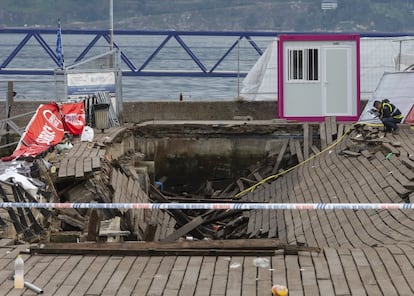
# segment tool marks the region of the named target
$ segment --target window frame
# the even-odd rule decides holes
[[[286,48],[287,66],[286,72],[287,82],[296,82],[307,83],[320,82],[321,78],[321,73],[320,69],[321,65],[320,61],[321,59],[321,51],[320,47],[314,46],[303,46],[299,47],[290,47]],[[314,78],[316,75],[316,79]]]

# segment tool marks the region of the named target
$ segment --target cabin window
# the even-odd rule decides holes
[[[317,48],[309,48],[305,49],[288,49],[288,80],[290,81],[294,80],[311,81],[315,81],[319,80],[319,52]]]

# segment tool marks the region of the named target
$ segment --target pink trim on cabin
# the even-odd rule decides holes
[[[357,114],[354,116],[336,116],[337,121],[355,121],[359,119],[360,109],[361,109],[360,102],[360,36],[355,34],[329,34],[307,35],[294,34],[290,35],[279,35],[278,42],[277,41],[278,63],[278,118],[285,118],[290,120],[307,121],[325,121],[325,116],[302,116],[298,117],[294,116],[284,116],[283,112],[284,102],[284,78],[283,71],[284,73],[283,61],[284,57],[283,50],[283,43],[286,41],[337,41],[352,40],[356,42],[356,67],[357,73],[356,77],[357,107]]]

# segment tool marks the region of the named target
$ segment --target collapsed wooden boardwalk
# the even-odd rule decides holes
[[[276,237],[286,243],[321,247],[322,252],[300,252],[292,254],[278,250],[271,256],[190,256],[55,255],[25,254],[26,280],[43,289],[45,295],[250,295],[271,295],[272,284],[283,284],[289,288],[289,295],[414,295],[414,210],[385,210],[309,210],[255,211],[245,212],[249,217],[248,233],[252,237]],[[283,176],[264,184],[252,192],[245,195],[241,199],[264,202],[335,203],[390,203],[413,202],[414,180],[414,130],[407,128],[402,128],[399,136],[389,136],[379,141],[383,149],[365,150],[361,153],[343,153],[349,149],[351,136],[347,137],[337,145],[312,158]],[[13,262],[18,253],[27,249],[28,245],[7,245],[9,241],[0,239],[0,295],[35,295],[31,290],[19,291],[12,289],[12,282],[9,278],[13,271]]]

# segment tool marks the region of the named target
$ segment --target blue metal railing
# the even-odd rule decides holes
[[[156,36],[161,37],[160,42],[146,58],[142,63],[136,63],[116,41],[112,45],[120,50],[120,56],[123,63],[122,71],[124,76],[166,76],[177,77],[181,76],[196,77],[238,77],[245,74],[238,71],[222,70],[218,72],[218,69],[229,55],[234,52],[240,41],[244,41],[260,56],[263,52],[259,45],[253,39],[253,37],[274,38],[279,34],[275,32],[201,32],[179,31],[132,31],[121,30],[113,32],[117,39],[121,36]],[[4,48],[0,53],[0,75],[53,75],[55,70],[58,66],[58,59],[54,49],[56,45],[56,38],[49,38],[57,35],[57,31],[50,29],[0,29],[0,40],[6,36],[12,34],[15,36],[22,36],[15,47],[11,45],[9,50]],[[220,57],[216,59],[212,66],[206,66],[202,59],[188,44],[184,39],[189,36],[194,37],[230,37],[235,39]],[[181,49],[184,50],[190,60],[197,66],[195,70],[170,69],[168,70],[149,70],[147,66],[157,58],[170,40],[175,40]],[[33,38],[41,48],[43,48],[53,63],[49,68],[39,68],[27,66],[16,68],[11,66],[12,63],[29,43]],[[64,38],[70,35],[90,35],[94,36],[90,42],[84,46],[79,55],[75,56],[72,61],[73,64],[82,61],[90,53],[92,49],[99,47],[97,44],[103,40],[109,45],[110,41],[109,31],[105,30],[62,30],[62,35]]]

